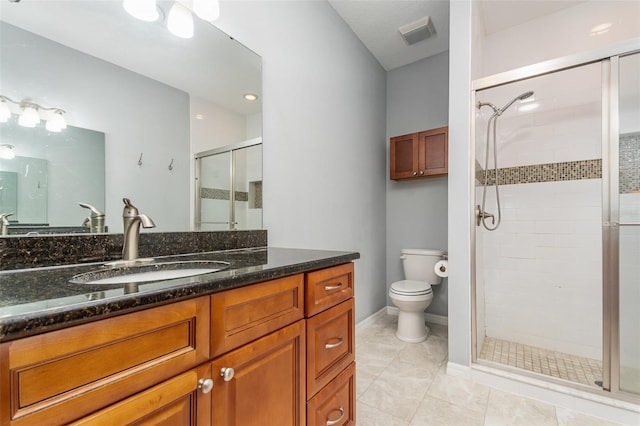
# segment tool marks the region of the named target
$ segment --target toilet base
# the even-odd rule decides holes
[[[398,315],[398,325],[396,333],[397,338],[402,341],[412,343],[418,343],[427,339],[430,329],[425,325],[424,312],[400,311]]]

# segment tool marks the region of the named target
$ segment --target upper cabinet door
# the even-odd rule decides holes
[[[420,132],[418,138],[419,142],[418,157],[419,168],[418,175],[423,176],[443,175],[448,173],[448,127],[444,127],[426,131]]]
[[[394,137],[390,139],[390,175],[391,179],[403,179],[417,176],[418,162],[418,156],[417,133]]]
[[[390,178],[395,180],[445,175],[448,173],[448,126],[435,129],[390,138]]]

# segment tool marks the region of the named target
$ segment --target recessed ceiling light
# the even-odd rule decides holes
[[[251,93],[247,93],[243,95],[244,99],[250,101],[254,101],[258,99],[258,95]]]

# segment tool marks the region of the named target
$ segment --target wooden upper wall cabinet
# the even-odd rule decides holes
[[[396,180],[441,176],[448,174],[448,126],[390,138],[390,178]]]

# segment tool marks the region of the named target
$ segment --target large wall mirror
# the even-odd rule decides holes
[[[13,217],[11,228],[20,224],[45,224],[50,227],[79,227],[90,212],[77,203],[89,204],[106,213],[106,224],[110,233],[122,233],[122,198],[127,197],[158,226],[150,232],[194,231],[195,184],[194,154],[250,140],[262,140],[261,57],[212,25],[194,16],[193,38],[180,38],[167,30],[167,17],[173,2],[158,1],[159,20],[146,23],[129,15],[119,1],[0,1],[0,94],[18,103],[32,102],[44,107],[64,110],[67,128],[58,133],[46,130],[44,120],[34,128],[23,128],[17,123],[22,107],[8,102],[13,110],[10,119],[0,125],[0,150],[11,147],[13,159],[0,159],[0,178],[7,186],[2,209],[18,209]],[[38,201],[20,210],[20,200],[32,198],[26,185],[37,185],[40,178]],[[39,114],[46,120],[50,111],[42,109]],[[258,100],[247,100],[245,94],[255,94]],[[261,220],[253,223],[251,229],[261,226]],[[26,180],[25,166],[32,172]]]

